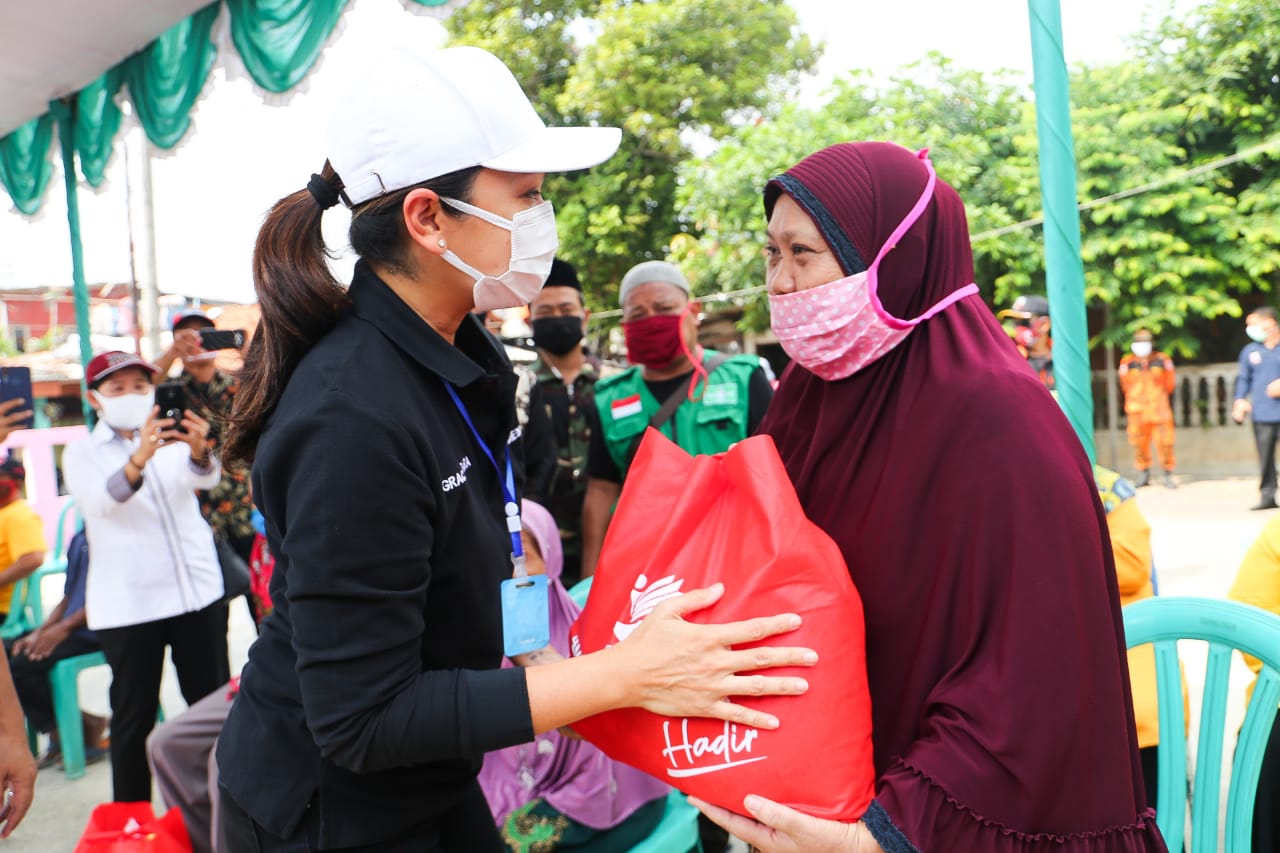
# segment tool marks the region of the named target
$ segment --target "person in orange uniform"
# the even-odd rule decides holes
[[[1149,485],[1152,460],[1150,450],[1153,437],[1164,472],[1164,486],[1175,489],[1174,424],[1170,398],[1175,386],[1175,374],[1173,362],[1167,354],[1153,350],[1153,340],[1150,331],[1138,330],[1131,345],[1132,353],[1121,360],[1118,371],[1120,386],[1125,398],[1125,410],[1128,420],[1128,438],[1135,451],[1135,466],[1138,472],[1135,485],[1141,487]]]

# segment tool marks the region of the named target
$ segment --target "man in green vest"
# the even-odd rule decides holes
[[[752,434],[763,417],[773,390],[757,356],[729,355],[702,348],[697,342],[697,318],[701,308],[683,274],[673,264],[650,260],[634,267],[622,278],[620,297],[630,369],[595,383],[595,405],[588,413],[591,423],[587,468],[589,478],[583,505],[582,575],[593,575],[606,530],[632,459],[646,428],[652,425],[691,454],[715,454]]]

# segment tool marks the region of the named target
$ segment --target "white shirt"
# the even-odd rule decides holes
[[[219,481],[222,467],[214,456],[208,469],[200,469],[191,462],[189,446],[179,443],[160,448],[145,465],[141,485],[135,492],[123,477],[124,464],[139,445],[136,438],[124,439],[101,420],[87,438],[66,446],[62,459],[65,483],[85,521],[90,553],[86,593],[86,616],[90,630],[114,628],[149,622],[203,609],[223,597],[223,583],[211,529],[200,512],[195,490],[213,488]]]

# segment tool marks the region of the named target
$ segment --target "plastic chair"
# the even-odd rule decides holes
[[[1217,851],[1219,808],[1229,674],[1233,651],[1239,650],[1263,661],[1236,747],[1227,799],[1225,853],[1249,853],[1255,795],[1263,756],[1280,699],[1280,618],[1262,609],[1230,601],[1170,597],[1146,599],[1129,605],[1122,610],[1127,644],[1130,648],[1152,642],[1155,647],[1159,709],[1157,822],[1170,850],[1184,849],[1185,816],[1187,807],[1187,770],[1182,691],[1176,643],[1180,639],[1207,641],[1209,648],[1191,812],[1191,853]]]
[[[584,607],[586,603],[592,584],[593,577],[587,577],[576,584],[568,591],[569,595],[579,607]]]
[[[698,810],[689,803],[684,795],[678,791],[673,790],[668,796],[662,820],[646,840],[631,848],[629,853],[685,853],[685,851],[702,851],[698,828]]]
[[[55,718],[66,779],[73,779],[85,776],[85,750],[81,714],[78,699],[78,676],[81,671],[97,666],[106,666],[107,662],[102,652],[95,652],[65,659],[54,665],[49,674]]]

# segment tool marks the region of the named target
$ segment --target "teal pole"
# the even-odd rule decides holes
[[[1059,400],[1091,461],[1097,460],[1093,435],[1093,407],[1076,178],[1067,72],[1063,49],[1059,0],[1028,0],[1030,23],[1044,223],[1045,262],[1053,341],[1054,372]]]
[[[77,187],[77,175],[75,163],[73,118],[74,102],[69,98],[67,102],[57,101],[50,102],[50,111],[57,121],[63,168],[72,258],[73,292],[82,366],[81,395],[85,424],[91,427],[94,423],[93,410],[87,399],[87,388],[83,374],[93,356],[90,336],[89,301],[83,266],[83,257]]]

